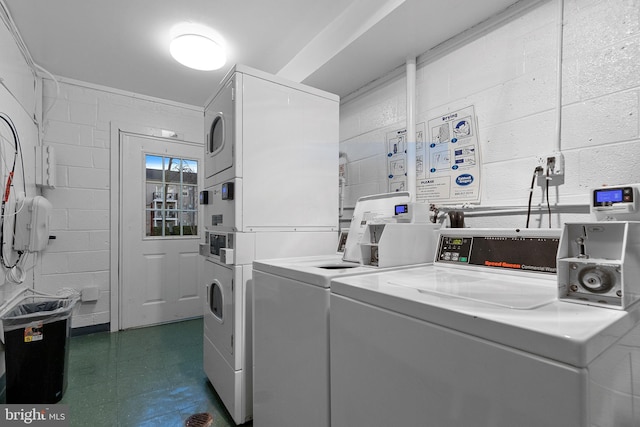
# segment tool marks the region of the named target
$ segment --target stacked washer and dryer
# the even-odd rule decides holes
[[[251,326],[252,262],[256,259],[335,253],[338,234],[338,144],[339,98],[332,94],[289,81],[238,64],[227,74],[218,91],[205,108],[205,189],[199,198],[204,206],[204,239],[199,252],[205,257],[206,303],[204,313],[204,370],[219,396],[236,423],[241,424],[252,419],[252,339]]]

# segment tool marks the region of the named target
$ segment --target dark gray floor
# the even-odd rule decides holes
[[[214,417],[214,426],[235,426],[202,369],[202,319],[181,322],[113,333],[103,332],[71,338],[68,371],[68,388],[61,402],[69,405],[71,426],[100,426],[119,427],[142,426],[183,426],[187,417],[197,412],[210,412]]]

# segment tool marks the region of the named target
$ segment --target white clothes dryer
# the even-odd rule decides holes
[[[621,426],[640,425],[638,385],[640,381],[640,304],[623,311],[558,301],[554,261],[560,234],[558,230],[498,230],[442,229],[435,265],[335,279],[331,285],[330,356],[331,372],[331,423],[333,427],[385,426],[392,425],[509,427],[514,426]]]

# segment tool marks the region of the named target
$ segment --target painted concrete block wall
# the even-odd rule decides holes
[[[35,148],[38,143],[38,128],[32,119],[38,115],[41,89],[36,83],[36,78],[20,52],[12,36],[6,27],[0,24],[0,111],[9,117],[15,126],[21,142],[24,165],[24,182],[20,162],[16,171],[12,193],[5,208],[5,214],[9,215],[16,210],[15,197],[17,190],[26,187],[27,196],[32,197],[37,195],[34,170],[35,158]],[[0,267],[2,278],[0,282],[0,307],[4,306],[26,288],[33,287],[35,279],[35,270],[37,259],[34,255],[29,255],[21,265],[24,275],[24,282],[18,283],[8,280],[7,269]],[[0,121],[0,169],[0,180],[3,190],[10,168],[10,160],[15,152],[14,143],[10,129],[5,125],[4,121]],[[0,343],[0,379],[5,376],[4,345]],[[12,242],[13,236],[8,221],[6,229],[5,241]],[[6,256],[16,256],[9,249]],[[0,393],[5,393],[1,386]]]
[[[96,325],[110,322],[110,231],[110,170],[111,142],[110,127],[112,123],[155,129],[175,130],[184,140],[199,142],[203,140],[202,123],[203,117],[202,108],[179,105],[164,101],[87,85],[80,82],[62,82],[59,95],[52,81],[44,80],[44,109],[53,104],[44,121],[44,143],[55,147],[57,161],[55,189],[46,189],[42,191],[53,204],[52,232],[55,236],[42,258],[41,275],[37,283],[37,289],[47,292],[55,292],[62,288],[80,289],[93,285],[100,289],[98,302],[80,304],[73,318],[73,327]]]
[[[41,88],[37,83],[37,79],[20,52],[11,34],[4,25],[0,25],[0,111],[9,117],[14,124],[20,140],[23,159],[18,159],[10,198],[5,209],[8,219],[15,211],[15,195],[23,190],[26,183],[26,196],[31,197],[38,195],[35,185],[35,148],[38,143],[38,128],[34,120],[39,111]],[[24,280],[20,285],[7,279],[7,269],[0,267],[2,278],[0,282],[0,306],[23,288],[33,286],[37,259],[36,255],[28,255],[20,265],[24,273]],[[15,152],[14,143],[9,127],[0,120],[0,185],[3,194]],[[5,241],[10,248],[13,239],[11,222],[7,222]],[[7,257],[15,257],[9,248],[6,252]],[[22,163],[24,163],[24,182],[23,177]]]
[[[552,152],[554,146],[557,96],[556,75],[558,1],[547,1],[483,32],[460,46],[452,47],[436,57],[427,53],[418,58],[416,124],[472,104],[476,107],[482,162],[481,205],[511,205],[526,206],[536,155]],[[550,189],[551,204],[588,203],[588,189],[603,184],[613,185],[640,181],[640,169],[636,166],[640,158],[639,98],[640,90],[640,2],[636,0],[566,0],[564,10],[564,39],[562,95],[562,129],[561,148],[565,158],[566,177],[564,185]],[[405,127],[406,94],[403,74],[345,103],[341,108],[341,151],[348,156],[346,206],[352,206],[359,196],[387,191],[384,137],[387,132]],[[503,218],[475,218],[468,223],[474,226],[524,226],[522,217]],[[562,221],[584,219],[585,215],[553,215],[553,226],[560,226]],[[534,204],[546,202],[538,186],[534,195]],[[536,215],[535,226],[547,226],[545,215]]]

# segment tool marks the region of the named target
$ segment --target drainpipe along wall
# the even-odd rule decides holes
[[[416,57],[406,59],[406,97],[407,101],[406,114],[406,130],[407,152],[406,158],[407,160],[406,170],[407,180],[407,189],[410,194],[410,202],[416,202],[416,127],[415,120],[416,90]]]

